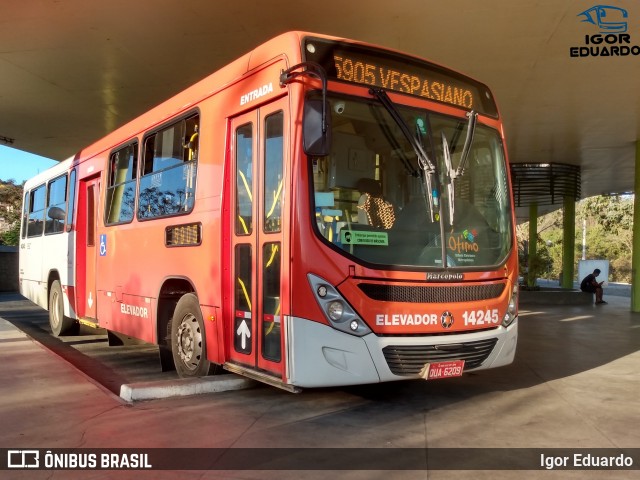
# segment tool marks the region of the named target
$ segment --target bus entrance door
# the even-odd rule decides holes
[[[284,345],[281,319],[288,306],[282,280],[285,274],[283,261],[283,200],[285,193],[284,170],[287,141],[284,137],[287,103],[282,99],[232,120],[231,170],[230,193],[231,259],[229,284],[232,292],[230,310],[232,314],[225,317],[231,321],[227,329],[228,352],[231,362],[275,377],[280,381],[284,374]]]
[[[80,184],[78,200],[76,254],[77,263],[76,284],[76,297],[78,317],[82,319],[88,319],[96,322],[97,299],[96,292],[96,263],[99,246],[96,233],[100,179],[99,175],[89,178],[80,180]]]

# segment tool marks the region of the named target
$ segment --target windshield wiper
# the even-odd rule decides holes
[[[463,176],[468,162],[468,158],[474,136],[477,119],[477,112],[471,111],[467,113],[468,119],[467,132],[459,164],[454,173],[451,160],[451,155],[445,133],[442,131],[442,144],[444,159],[447,170],[447,177],[446,181],[448,192],[449,214],[450,225],[453,226],[454,222],[455,179]]]
[[[469,118],[467,128],[467,132],[463,149],[460,161],[457,169],[456,170],[454,178],[460,177],[464,174],[468,161],[468,156],[470,151],[474,136],[476,127],[477,119],[477,113],[473,110],[467,113],[467,115]]]
[[[429,203],[430,217],[431,222],[433,222],[435,213],[434,198],[438,198],[438,193],[434,186],[436,180],[437,170],[435,165],[429,158],[420,142],[413,135],[410,129],[385,91],[378,88],[370,88],[369,93],[378,99],[388,112],[412,147],[418,160],[418,165],[422,174],[424,185]]]

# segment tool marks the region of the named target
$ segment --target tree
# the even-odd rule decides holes
[[[633,211],[634,205],[633,196],[601,196],[587,198],[580,202],[577,217],[585,221],[587,229],[586,237],[587,253],[587,258],[594,259],[605,259],[610,261],[609,278],[614,281],[625,282],[631,282],[631,261],[633,234]]]
[[[582,225],[586,223],[586,240],[587,250],[586,255],[588,259],[605,259],[610,261],[609,279],[613,281],[631,282],[631,258],[633,234],[633,196],[598,196],[581,200],[576,206],[576,232],[574,258],[576,273],[578,260],[581,256],[582,236]],[[558,210],[538,218],[537,254],[548,255],[550,266],[547,270],[538,265],[541,277],[546,278],[558,279],[562,268],[563,244],[562,210]],[[517,227],[519,243],[528,238],[528,222]]]
[[[6,181],[0,180],[0,219],[4,220],[4,224],[8,225],[6,228],[0,231],[0,245],[18,245],[19,239],[20,220],[22,203],[23,189],[23,185],[17,185],[13,179]]]

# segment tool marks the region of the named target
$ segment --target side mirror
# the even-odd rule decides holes
[[[331,148],[331,119],[329,105],[319,98],[307,98],[304,105],[303,122],[303,148],[305,153],[310,156],[324,156],[329,155]]]
[[[331,126],[328,102],[326,101],[327,83],[327,77],[324,68],[320,65],[314,62],[303,62],[282,71],[280,75],[280,86],[283,87],[297,79],[298,77],[307,76],[318,79],[322,82],[322,99],[307,98],[304,105],[303,120],[303,148],[305,153],[310,156],[325,156],[329,154],[331,146]]]
[[[62,209],[58,207],[50,207],[47,213],[48,217],[54,220],[64,221],[66,217],[65,211]]]

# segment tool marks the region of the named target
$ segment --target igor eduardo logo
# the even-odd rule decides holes
[[[618,7],[606,5],[595,5],[577,15],[583,23],[591,24],[590,31],[596,30],[600,33],[584,35],[584,46],[570,47],[570,57],[605,57],[636,56],[640,55],[640,46],[632,44],[631,35],[627,33],[629,27],[628,22],[629,14],[627,10]]]
[[[616,21],[616,20],[628,18],[628,11],[618,7],[605,5],[597,5],[577,15],[585,18],[581,21],[595,24],[599,29],[600,33],[623,33],[627,31],[628,26],[626,21]]]

